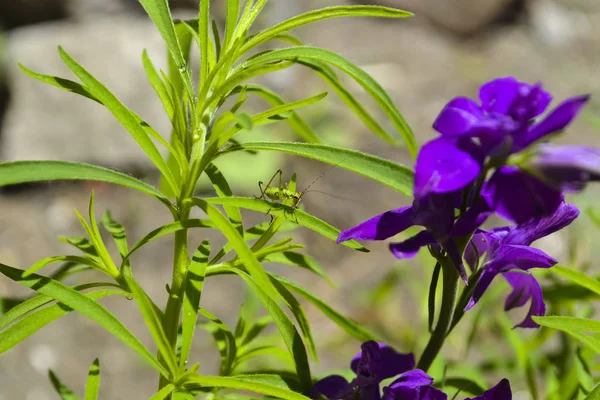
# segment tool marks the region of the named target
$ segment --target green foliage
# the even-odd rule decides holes
[[[304,269],[332,283],[325,269],[309,256],[298,251],[304,247],[291,237],[281,238],[279,234],[304,226],[333,241],[340,231],[317,217],[298,209],[292,198],[276,204],[264,200],[240,197],[233,193],[230,178],[214,164],[221,155],[266,150],[303,156],[356,172],[410,196],[412,192],[412,171],[407,167],[355,151],[324,145],[322,136],[301,117],[302,108],[325,102],[326,92],[289,102],[269,88],[247,81],[297,65],[306,66],[321,76],[375,135],[395,145],[401,137],[413,158],[416,153],[416,141],[408,124],[379,84],[350,61],[330,51],[303,45],[286,32],[311,23],[341,17],[409,18],[409,12],[376,6],[351,6],[331,7],[306,13],[252,34],[253,24],[268,1],[264,0],[227,0],[225,30],[211,22],[210,0],[200,0],[197,19],[174,22],[166,0],[139,0],[166,43],[169,67],[166,72],[157,69],[145,50],[141,60],[144,70],[172,125],[171,132],[158,132],[127,106],[62,48],[57,49],[66,66],[77,76],[77,82],[20,68],[32,78],[92,100],[107,109],[142,149],[161,175],[160,190],[123,173],[91,165],[59,161],[25,161],[0,163],[0,186],[33,182],[63,180],[97,180],[132,188],[157,199],[169,209],[174,221],[157,228],[129,245],[125,227],[106,212],[98,224],[92,193],[87,219],[76,212],[86,236],[60,238],[82,255],[58,255],[42,259],[23,271],[0,263],[0,273],[35,292],[35,297],[15,300],[0,317],[0,353],[7,351],[51,322],[75,311],[91,319],[134,351],[160,374],[160,387],[152,399],[190,399],[203,392],[232,397],[240,390],[290,400],[306,399],[313,382],[307,355],[317,360],[317,347],[300,297],[313,304],[350,336],[364,341],[375,336],[293,281],[266,271],[263,264],[273,262]],[[202,305],[201,295],[209,277],[223,274],[240,276],[269,316],[261,317],[244,307],[234,332]],[[171,234],[175,235],[173,277],[164,311],[157,306],[133,275],[146,272],[133,264],[132,255],[154,240]],[[134,299],[151,335],[158,354],[154,356],[112,313],[97,301],[112,294]],[[209,319],[200,326],[211,331],[221,354],[220,376],[202,376],[197,373],[199,357],[191,351],[199,315]],[[351,77],[367,91],[391,121],[397,132],[387,132],[353,95],[332,67]],[[246,142],[239,133],[282,122],[286,123],[303,142]],[[215,248],[211,259],[211,244],[205,239],[189,259],[189,230],[197,228],[218,230],[228,242],[221,248]],[[275,355],[295,371],[238,375],[238,371],[252,364],[247,361]],[[67,277],[93,268],[107,276],[111,282],[96,282],[72,287],[61,281]],[[86,385],[85,400],[99,399],[100,365],[97,359],[90,368]],[[272,322],[277,328],[285,347],[256,344]],[[199,179],[205,175],[210,181],[218,197],[200,198],[194,193]],[[273,220],[246,228],[245,209],[270,214]],[[51,372],[51,381],[62,399],[78,398]],[[251,113],[247,101],[251,94],[264,99],[271,108]],[[285,40],[291,47],[250,54],[258,45]],[[38,274],[46,265],[62,261],[62,267],[48,278]],[[191,46],[196,44],[200,50],[199,71],[192,71]],[[358,251],[369,251],[351,240],[343,244]],[[191,218],[192,208],[198,207],[207,217]],[[297,193],[295,175],[286,190]],[[115,245],[119,258],[114,260],[108,247]],[[105,244],[101,229],[107,232],[113,243]],[[165,159],[158,146],[168,151]]]

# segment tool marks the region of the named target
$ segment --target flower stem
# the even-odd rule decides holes
[[[451,325],[455,309],[458,292],[459,276],[449,257],[440,258],[440,262],[442,267],[443,287],[442,301],[438,321],[425,348],[417,365],[418,368],[426,372],[430,367],[442,347]]]
[[[175,352],[178,332],[185,278],[187,273],[189,257],[188,256],[188,234],[187,230],[175,231],[174,244],[174,264],[172,281],[169,296],[164,314],[163,325],[172,350]],[[161,376],[159,382],[159,390],[169,383],[167,379]],[[188,215],[184,215],[182,220],[187,219]]]

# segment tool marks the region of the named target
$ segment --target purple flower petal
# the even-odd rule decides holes
[[[483,192],[483,196],[491,207],[500,215],[514,222],[523,223],[533,218],[538,218],[553,214],[562,203],[564,198],[561,192],[552,188],[535,178],[525,173],[513,166],[506,166],[498,169],[487,183]]]
[[[493,213],[486,201],[481,200],[472,206],[457,220],[452,229],[452,236],[464,236],[472,233],[484,223],[489,216]]]
[[[518,225],[511,229],[507,234],[504,241],[508,244],[519,244],[527,246],[537,240],[560,230],[567,226],[579,216],[579,211],[576,206],[562,202],[553,215],[538,219],[533,219],[523,224]]]
[[[415,197],[422,197],[430,193],[449,193],[463,188],[475,180],[481,171],[481,167],[479,163],[470,156],[470,154],[460,149],[451,141],[443,137],[433,140],[424,145],[421,149],[418,155],[415,170]]]
[[[431,245],[436,243],[436,240],[434,236],[431,232],[425,230],[420,232],[416,235],[402,242],[396,243],[390,243],[389,248],[395,257],[399,259],[412,258],[417,254],[421,247]]]
[[[404,207],[388,211],[378,215],[354,227],[340,233],[337,239],[337,243],[352,239],[361,240],[384,240],[401,232],[414,225],[413,218],[413,211],[411,206]]]
[[[483,295],[493,280],[501,271],[498,265],[491,264],[491,265],[484,267],[480,276],[475,286],[472,296],[464,310],[467,311],[471,309],[480,299]]]
[[[543,113],[553,98],[550,94],[542,89],[542,84],[540,83],[533,85],[527,83],[521,82],[519,84],[519,94],[510,107],[509,114],[513,119],[522,123],[526,123],[530,120]]]
[[[355,355],[351,362],[351,369],[358,374],[365,372],[372,376],[376,377],[378,383],[382,380],[390,378],[412,369],[415,365],[415,358],[412,353],[406,354],[402,354],[397,352],[392,348],[383,343],[377,343],[373,341],[369,341],[362,344],[362,351]]]
[[[419,369],[415,369],[407,372],[402,375],[391,384],[389,388],[393,389],[401,387],[405,388],[414,389],[424,386],[428,386],[433,383],[434,379],[428,375],[423,371]]]
[[[323,395],[329,399],[336,399],[338,394],[345,390],[349,384],[347,380],[343,377],[338,375],[332,375],[318,381],[313,387],[315,391]]]
[[[516,307],[523,306],[531,298],[531,303],[530,308],[525,319],[514,327],[533,328],[539,328],[539,324],[535,323],[531,317],[534,316],[544,316],[546,308],[543,298],[542,290],[536,279],[530,274],[518,272],[506,272],[502,275],[508,282],[512,286],[513,290],[506,300],[505,305],[506,312]]]
[[[539,145],[536,149],[534,157],[530,158],[525,166],[526,170],[531,172],[549,185],[558,190],[573,192],[581,191],[589,181],[596,181],[600,180],[600,151],[591,147],[574,145],[556,145],[545,143]]]
[[[532,268],[549,268],[557,264],[557,260],[549,256],[541,250],[527,246],[521,245],[512,245],[504,244],[494,253],[494,257],[492,262],[497,270],[503,270],[505,266],[509,265],[512,269],[513,266],[523,270],[528,270]]]
[[[474,101],[465,97],[457,97],[448,103],[438,116],[433,125],[434,129],[443,135],[450,136],[457,136],[466,134],[473,130],[484,116],[480,106]]]
[[[514,77],[506,77],[493,80],[481,86],[479,94],[483,109],[487,112],[491,112],[501,114],[507,114],[513,102],[519,94],[519,83]]]
[[[402,375],[389,386],[383,388],[384,395],[383,400],[446,400],[448,396],[441,391],[431,386],[434,380],[421,370],[416,370],[410,371]]]
[[[512,394],[510,384],[507,379],[502,379],[497,385],[490,389],[486,391],[480,396],[473,398],[468,398],[464,400],[512,400]]]
[[[522,138],[517,138],[516,144],[519,149],[523,149],[538,140],[550,134],[563,130],[578,114],[589,99],[590,95],[582,95],[567,99],[558,106],[542,121],[532,126]]]

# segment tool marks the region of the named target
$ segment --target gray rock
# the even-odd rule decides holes
[[[39,82],[29,77],[18,68],[18,62],[35,71],[76,80],[55,51],[57,44],[61,44],[66,51],[111,90],[126,105],[130,106],[159,132],[166,136],[170,133],[170,124],[144,73],[141,60],[142,49],[146,47],[156,66],[165,69],[165,52],[161,38],[155,28],[147,19],[123,18],[89,20],[85,23],[53,23],[19,29],[11,33],[8,40],[7,68],[6,72],[12,93],[12,98],[3,128],[3,143],[1,147],[1,157],[5,160],[28,159],[61,159],[97,163],[122,169],[147,168],[152,164],[137,144],[107,110],[94,102]]]
[[[430,20],[435,24],[459,34],[466,34],[473,33],[487,26],[510,11],[513,6],[519,1],[515,0],[447,0],[443,1],[435,0],[380,0],[371,2],[381,5],[389,6],[407,10],[413,12],[419,16],[424,16]]]

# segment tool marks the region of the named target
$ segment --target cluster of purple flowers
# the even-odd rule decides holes
[[[544,315],[545,307],[540,286],[528,271],[532,268],[549,268],[558,261],[531,246],[532,242],[567,226],[579,215],[577,208],[564,202],[564,193],[581,191],[589,181],[600,180],[600,151],[584,146],[550,144],[546,142],[549,137],[562,131],[577,115],[590,96],[577,96],[565,100],[543,119],[538,118],[547,108],[553,97],[538,84],[531,85],[507,76],[482,85],[479,95],[481,103],[465,97],[458,97],[450,101],[440,113],[432,127],[441,135],[422,146],[417,158],[414,182],[414,200],[412,205],[385,212],[341,233],[337,242],[353,239],[366,240],[385,240],[415,225],[426,228],[404,242],[390,244],[390,249],[397,258],[413,257],[421,247],[429,246],[443,250],[452,261],[462,279],[468,281],[465,263],[474,274],[481,267],[468,310],[477,302],[496,275],[502,274],[513,289],[506,302],[506,310],[525,305],[531,299],[530,311],[520,327],[539,327],[530,316]],[[478,228],[493,212],[516,224],[487,231]]]
[[[362,344],[362,351],[352,359],[351,368],[356,374],[356,378],[349,382],[340,375],[331,375],[321,380],[314,385],[316,399],[321,395],[331,400],[382,400],[380,389],[380,383],[386,379],[398,376],[390,385],[383,388],[383,400],[445,400],[449,397],[443,391],[432,386],[434,379],[419,369],[415,369],[415,360],[413,354],[401,354],[384,344],[369,341]],[[509,380],[503,379],[494,387],[488,390],[480,396],[468,400],[511,400],[512,396]]]

